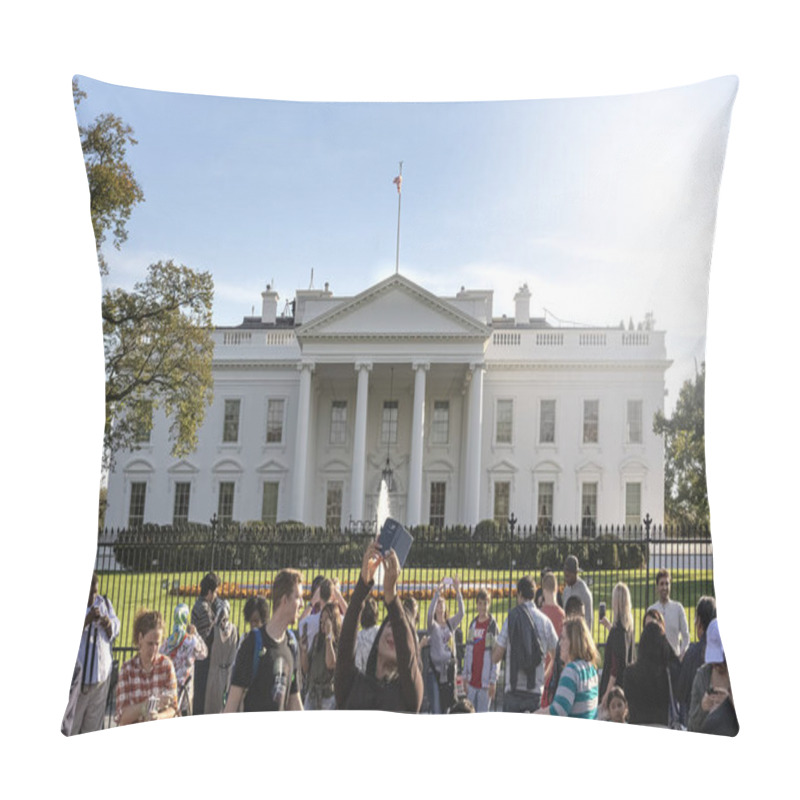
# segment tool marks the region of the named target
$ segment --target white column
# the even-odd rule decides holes
[[[366,451],[367,418],[369,373],[372,368],[372,364],[368,362],[356,362],[355,367],[358,376],[354,431],[353,459],[352,466],[350,516],[355,520],[363,520],[364,510],[364,490]]]
[[[408,503],[406,515],[406,521],[409,526],[415,526],[421,523],[422,474],[424,435],[424,419],[426,384],[426,373],[429,368],[429,363],[415,363],[411,364],[415,374],[410,461],[408,493]]]
[[[465,511],[465,524],[475,526],[479,521],[480,504],[481,451],[482,421],[483,382],[484,364],[470,364],[471,378],[469,389],[469,398],[468,421],[464,487],[465,495],[464,507]]]
[[[294,520],[305,522],[305,491],[307,475],[308,438],[310,422],[311,376],[314,367],[313,363],[304,363],[298,366],[300,373],[300,381],[295,439],[295,448],[293,470],[291,504],[291,513]]]

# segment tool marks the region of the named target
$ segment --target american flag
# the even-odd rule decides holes
[[[399,175],[393,179],[393,183],[397,186],[397,191],[399,195],[401,192],[402,179],[402,175]]]

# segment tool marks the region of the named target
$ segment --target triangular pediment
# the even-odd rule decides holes
[[[491,334],[490,328],[446,301],[439,298],[398,273],[354,297],[346,300],[297,329],[298,340],[338,339],[357,340],[380,339],[418,339],[422,338],[484,340]]]
[[[178,462],[169,468],[168,471],[171,474],[195,474],[199,472],[199,469],[192,464],[187,460],[183,459]]]

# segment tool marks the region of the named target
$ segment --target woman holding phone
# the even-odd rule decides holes
[[[604,657],[599,690],[602,711],[607,713],[609,693],[614,686],[623,686],[626,668],[634,662],[634,631],[630,592],[626,584],[621,582],[615,585],[612,594],[613,626],[606,616],[601,616],[600,622],[609,632],[604,652]]]
[[[464,614],[464,604],[458,576],[444,578],[435,591],[428,610],[428,630],[430,653],[430,668],[428,674],[428,683],[431,714],[443,714],[455,703],[455,676],[456,666],[454,633],[462,621]],[[443,596],[445,589],[451,585],[455,588],[458,606],[457,614],[451,618],[448,613],[447,604]]]
[[[334,684],[337,709],[385,710],[418,713],[423,697],[423,683],[419,665],[416,634],[396,592],[397,583],[401,568],[397,554],[391,549],[383,555],[376,540],[368,544],[363,557],[361,573],[352,595],[342,625],[335,667]],[[364,604],[373,587],[375,572],[380,563],[384,563],[384,584],[383,599],[387,614],[376,636],[364,671],[358,670],[355,664],[356,637],[359,620]]]

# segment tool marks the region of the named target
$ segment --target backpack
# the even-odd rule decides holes
[[[530,691],[535,679],[536,670],[543,660],[544,652],[541,645],[532,614],[525,604],[513,608],[509,615],[509,639],[511,646],[511,655],[509,667],[510,673],[508,677],[512,690],[516,690],[517,677],[520,670],[528,676],[528,684],[524,690]]]

